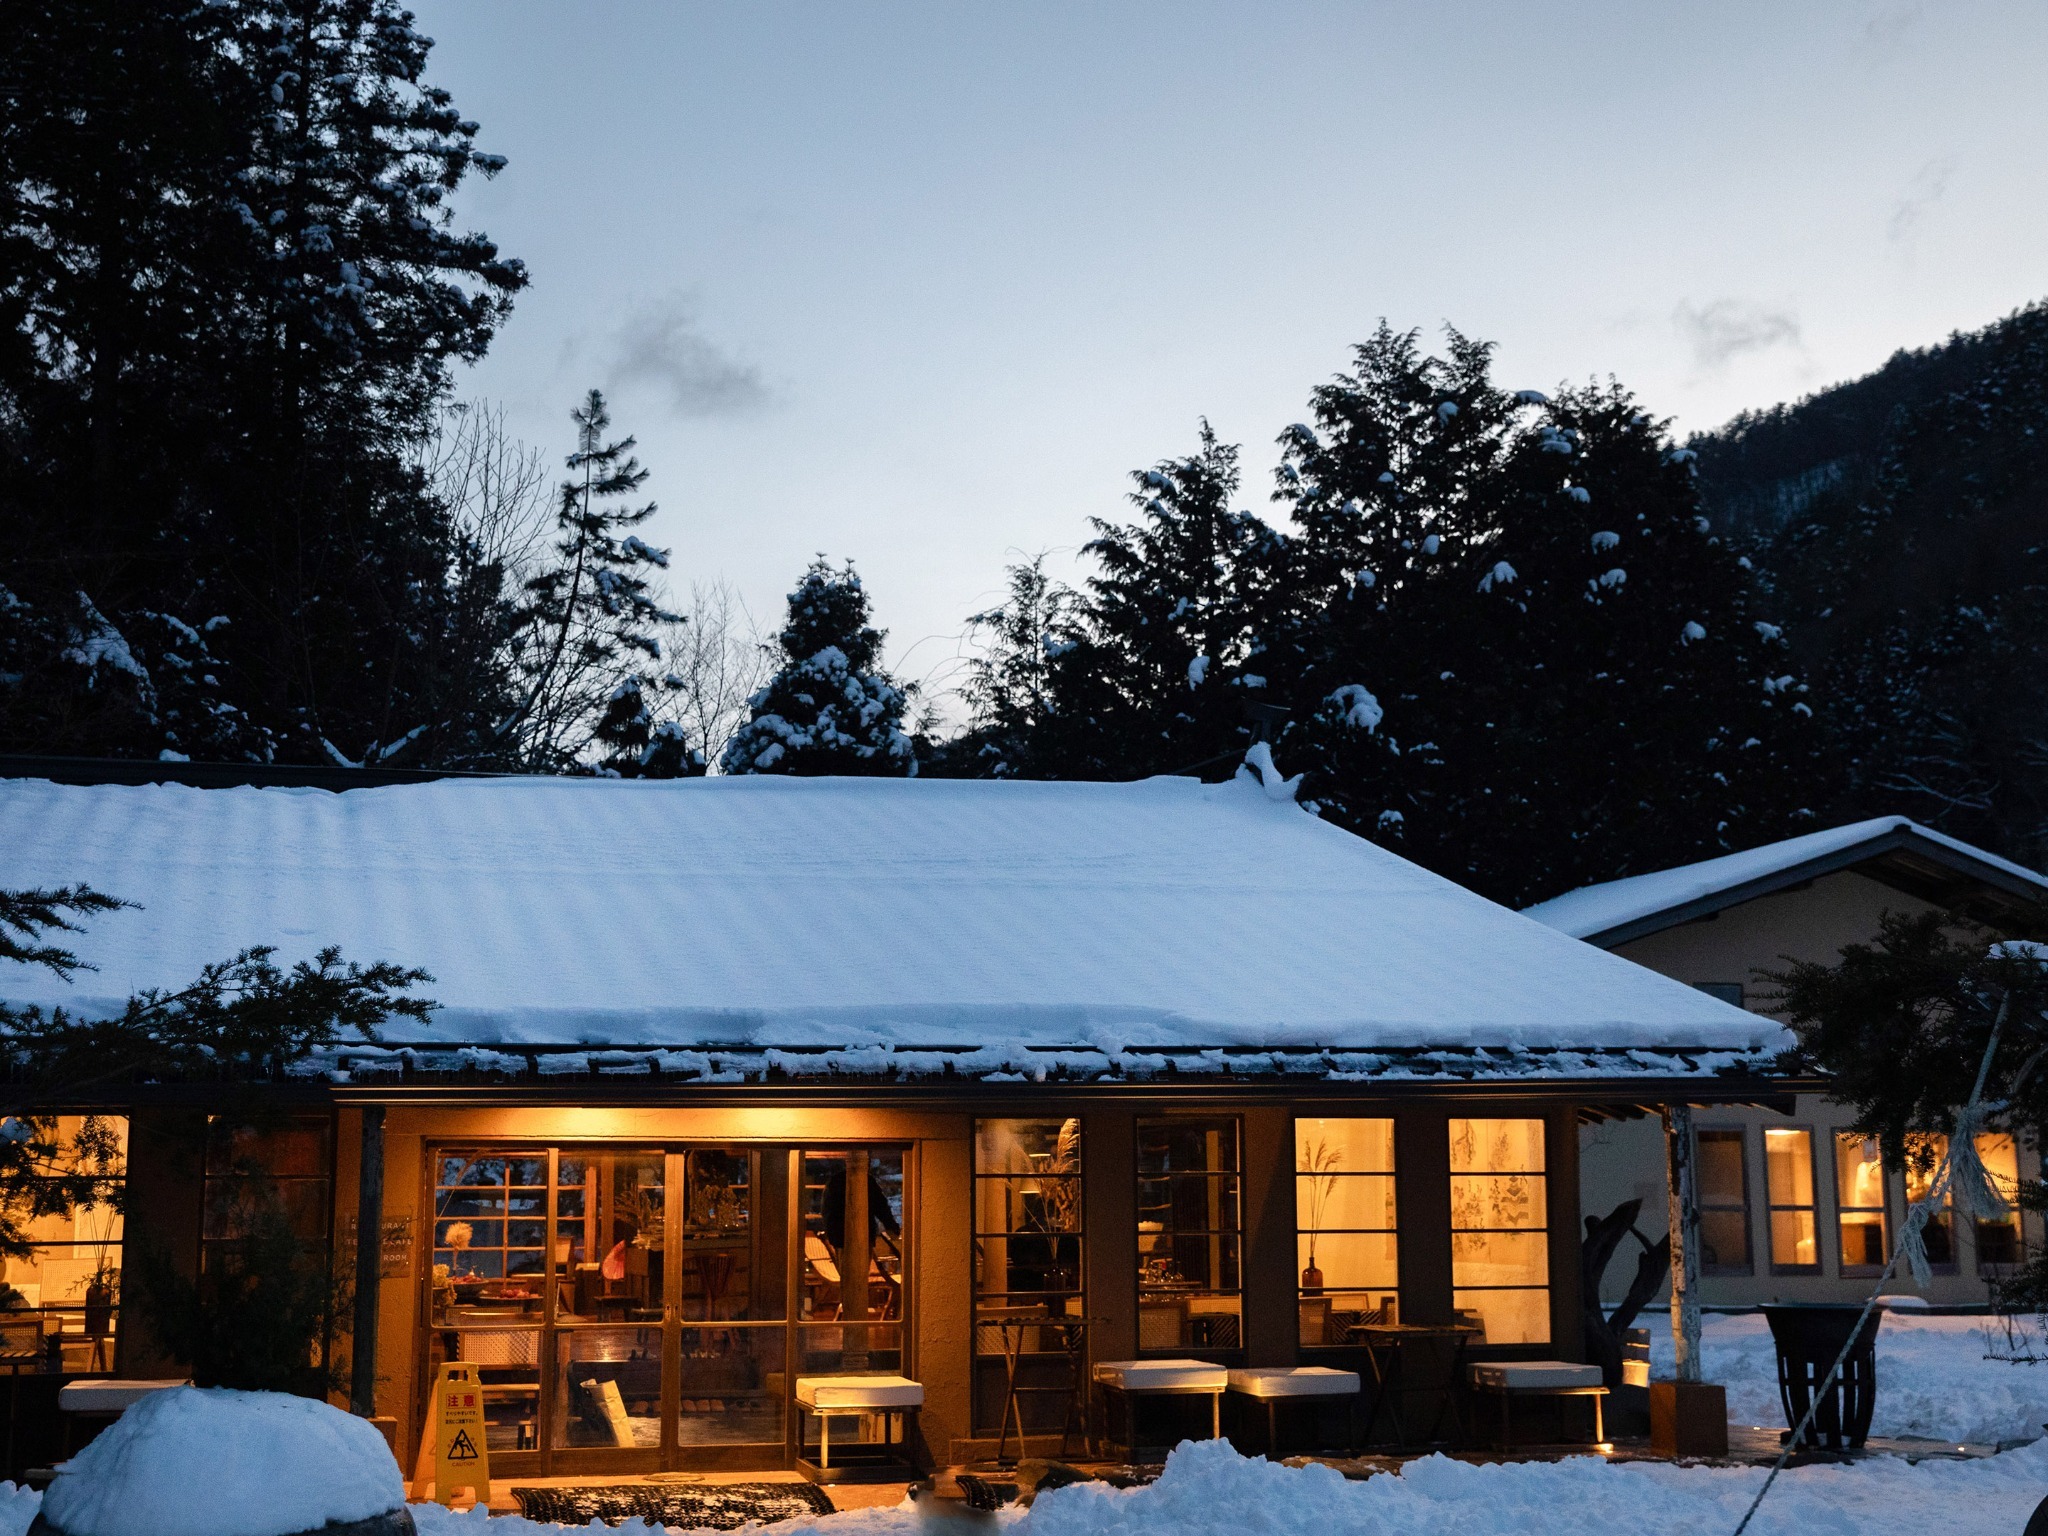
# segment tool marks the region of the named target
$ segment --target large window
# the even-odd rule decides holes
[[[1917,1204],[1927,1197],[1936,1174],[1948,1153],[1948,1137],[1939,1133],[1908,1133],[1905,1139],[1905,1191],[1908,1204]],[[1939,1201],[1931,1212],[1922,1236],[1930,1268],[1936,1272],[1953,1273],[1956,1269],[1952,1207],[1945,1189]]]
[[[1752,1272],[1750,1221],[1744,1130],[1737,1128],[1702,1128],[1696,1132],[1696,1167],[1698,1187],[1702,1273],[1717,1275],[1746,1275]]]
[[[1241,1346],[1241,1237],[1238,1121],[1234,1118],[1141,1120],[1138,1124],[1138,1343],[1145,1351],[1228,1350]]]
[[[1881,1271],[1888,1259],[1887,1234],[1886,1177],[1878,1138],[1843,1132],[1835,1136],[1836,1189],[1841,1271],[1844,1275],[1873,1274]]]
[[[1764,1130],[1771,1272],[1781,1274],[1819,1273],[1815,1195],[1813,1136],[1809,1129],[1769,1127]]]
[[[1353,1330],[1365,1324],[1398,1322],[1398,1275],[1394,1121],[1390,1118],[1297,1119],[1295,1127],[1299,1343],[1306,1348],[1354,1343]]]
[[[1976,1254],[1980,1271],[1996,1272],[2023,1260],[2017,1201],[2019,1184],[2016,1140],[2010,1133],[1984,1133],[1976,1137],[1976,1149],[1994,1187],[2007,1204],[2006,1215],[1976,1222]]]
[[[113,1369],[120,1300],[123,1223],[116,1205],[124,1175],[127,1123],[119,1117],[59,1116],[51,1143],[56,1154],[49,1171],[84,1175],[99,1188],[99,1197],[81,1205],[68,1205],[69,1194],[43,1202],[61,1207],[43,1214],[17,1213],[20,1226],[31,1247],[27,1253],[0,1260],[0,1368],[12,1373],[60,1372],[71,1374],[106,1373]]]
[[[1064,1429],[1068,1405],[1080,1379],[1085,1341],[1081,1121],[1076,1117],[1035,1119],[981,1119],[975,1123],[973,1182],[974,1331],[974,1416],[977,1429],[995,1431],[1002,1427],[1010,1358],[1017,1360],[1018,1410],[1029,1432]]]
[[[1549,1342],[1550,1313],[1544,1120],[1538,1119],[1474,1118],[1449,1121],[1453,1302],[1460,1315],[1476,1320],[1483,1328],[1482,1342],[1495,1345]]]

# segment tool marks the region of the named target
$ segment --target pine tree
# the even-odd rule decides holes
[[[1081,593],[1050,600],[1041,584],[1020,580],[995,626],[999,643],[973,674],[974,728],[944,754],[943,771],[1121,779],[1156,772],[1226,772],[1254,733],[1281,717],[1275,752],[1322,814],[1500,900],[1524,903],[1579,885],[1762,841],[1800,827],[1821,734],[1778,629],[1756,616],[1754,572],[1706,524],[1688,455],[1618,387],[1510,393],[1492,383],[1490,348],[1452,332],[1443,358],[1383,325],[1311,399],[1310,419],[1283,432],[1276,495],[1292,516],[1286,533],[1229,506],[1236,492],[1236,453],[1205,430],[1199,453],[1138,472],[1135,524],[1097,523],[1097,572]]]
[[[19,662],[0,689],[0,739],[39,749],[156,756],[157,751],[352,761],[476,761],[511,704],[501,666],[502,628],[480,633],[470,620],[496,605],[495,572],[468,560],[456,530],[405,457],[447,387],[450,363],[481,355],[525,276],[484,238],[451,229],[446,199],[466,175],[497,170],[445,93],[421,78],[428,45],[392,0],[280,0],[153,8],[117,0],[29,0],[0,12],[0,321],[0,518],[14,535],[0,555],[0,643]],[[64,652],[118,640],[139,668],[134,687],[103,689]],[[214,715],[208,727],[168,705],[193,647],[178,627],[204,635],[210,653],[192,707]]]
[[[836,570],[820,555],[790,595],[786,623],[779,636],[780,668],[751,700],[751,718],[729,741],[720,764],[727,773],[776,773],[806,775],[915,776],[919,767],[914,743],[901,727],[910,692],[879,666],[884,632],[871,626],[868,596],[850,564]]]
[[[651,578],[668,564],[668,552],[646,544],[633,532],[657,511],[655,503],[630,504],[649,474],[632,455],[636,439],[605,440],[612,422],[601,392],[593,388],[572,415],[578,439],[558,501],[556,563],[528,581],[527,627],[522,640],[523,703],[508,727],[518,740],[517,758],[532,771],[563,772],[585,766],[593,747],[609,748],[615,771],[627,763],[668,765],[672,752],[665,732],[663,752],[642,762],[652,743],[654,722],[644,703],[648,669],[662,657],[656,627],[680,618],[664,610]]]

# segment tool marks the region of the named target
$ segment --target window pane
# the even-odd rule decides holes
[[[1908,1133],[1905,1139],[1906,1159],[1905,1185],[1908,1202],[1918,1203],[1927,1197],[1934,1177],[1948,1153],[1948,1137],[1939,1133]],[[1945,1190],[1938,1207],[1946,1210],[1949,1200]]]
[[[1326,1291],[1353,1289],[1393,1289],[1399,1284],[1395,1234],[1391,1233],[1323,1233],[1319,1235],[1299,1234],[1297,1241],[1299,1266],[1306,1272],[1313,1264],[1323,1272],[1322,1289]]]
[[[1146,1178],[1189,1172],[1236,1172],[1238,1151],[1235,1119],[1199,1121],[1141,1121],[1138,1130],[1138,1173]]]
[[[1539,1173],[1544,1171],[1544,1122],[1540,1119],[1454,1119],[1449,1122],[1451,1165],[1452,1173]]]
[[[2017,1146],[2012,1135],[2005,1133],[1985,1133],[1976,1137],[1975,1146],[1995,1189],[2009,1204],[2016,1199],[2018,1187]],[[2002,1218],[1975,1223],[1977,1257],[1980,1267],[2014,1265],[2022,1259],[2017,1217],[2010,1214]]]
[[[2010,1204],[2016,1200],[2018,1189],[2018,1167],[2016,1141],[2010,1133],[1983,1133],[1975,1138],[1976,1149],[1996,1192]]]
[[[1782,1266],[1817,1266],[1818,1260],[1815,1217],[1812,1210],[1773,1210],[1770,1215],[1772,1263]]]
[[[558,1448],[587,1447],[630,1448],[659,1447],[661,1434],[662,1330],[658,1327],[639,1328],[577,1328],[558,1335],[554,1446]]]
[[[1296,1176],[1297,1226],[1302,1231],[1359,1229],[1372,1230],[1393,1230],[1397,1224],[1395,1179],[1390,1175],[1304,1177]]]
[[[1454,1287],[1521,1285],[1541,1286],[1548,1282],[1547,1233],[1492,1233],[1454,1232],[1452,1242]]]
[[[1882,1268],[1887,1258],[1884,1221],[1880,1215],[1873,1213],[1843,1214],[1840,1224],[1841,1262],[1845,1268],[1862,1267]]]
[[[1764,1131],[1767,1169],[1767,1186],[1769,1203],[1774,1206],[1812,1206],[1814,1201],[1812,1133],[1803,1129],[1768,1128]]]
[[[1454,1228],[1461,1229],[1496,1229],[1543,1230],[1547,1221],[1545,1180],[1539,1177],[1517,1175],[1495,1176],[1453,1176],[1450,1182]]]
[[[1549,1297],[1547,1289],[1530,1290],[1454,1290],[1454,1306],[1460,1314],[1473,1314],[1483,1327],[1482,1344],[1493,1345],[1547,1343],[1550,1337]]]
[[[1747,1271],[1751,1265],[1747,1211],[1739,1209],[1702,1209],[1700,1219],[1701,1261],[1704,1268]]]
[[[1303,1119],[1296,1121],[1296,1165],[1298,1173],[1394,1173],[1394,1121],[1390,1118],[1333,1118],[1329,1119]]]
[[[1745,1201],[1744,1152],[1744,1133],[1739,1129],[1708,1129],[1697,1132],[1699,1194],[1703,1205],[1740,1207]]]
[[[1884,1205],[1884,1172],[1877,1139],[1844,1133],[1837,1136],[1836,1147],[1837,1195],[1840,1205],[1846,1208],[1882,1209]]]

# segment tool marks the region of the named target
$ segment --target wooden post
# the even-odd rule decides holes
[[[870,1274],[873,1229],[869,1198],[870,1152],[862,1149],[849,1152],[845,1160],[844,1246],[839,1257],[841,1272],[841,1321],[864,1324],[871,1315]],[[865,1371],[869,1367],[870,1331],[864,1325],[842,1329],[842,1364],[847,1371]]]
[[[382,1105],[366,1105],[362,1111],[353,1310],[350,1412],[367,1419],[375,1416],[378,1316],[380,1295],[384,1182],[384,1129],[386,1110]]]
[[[1670,1304],[1675,1360],[1675,1379],[1682,1382],[1702,1381],[1700,1360],[1701,1318],[1698,1289],[1700,1266],[1698,1189],[1691,1106],[1679,1104],[1665,1106],[1663,1113],[1668,1168],[1671,1283]]]

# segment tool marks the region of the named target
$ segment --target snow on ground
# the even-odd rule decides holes
[[[1093,1483],[1049,1492],[1028,1511],[1009,1510],[991,1519],[939,1514],[908,1504],[785,1523],[771,1529],[831,1536],[950,1536],[976,1530],[1008,1536],[1275,1536],[1310,1531],[1320,1536],[1580,1536],[1591,1533],[1729,1536],[1765,1476],[1763,1469],[1684,1467],[1655,1463],[1612,1464],[1591,1456],[1560,1462],[1473,1466],[1436,1455],[1411,1463],[1400,1473],[1352,1483],[1326,1467],[1295,1468],[1237,1456],[1224,1441],[1180,1446],[1157,1484],[1126,1492]],[[1921,1536],[1936,1527],[1946,1536],[2013,1536],[2048,1492],[2048,1440],[1990,1459],[1909,1463],[1893,1457],[1796,1469],[1781,1476],[1751,1529],[1759,1536]],[[564,1527],[416,1503],[411,1507],[421,1536],[559,1536]],[[23,1536],[38,1504],[36,1495],[0,1483],[0,1536]],[[622,1536],[643,1536],[660,1529],[635,1520],[618,1528]]]
[[[990,1522],[934,1515],[913,1507],[855,1511],[776,1527],[828,1536],[933,1536],[976,1529],[1016,1536],[1363,1536],[1439,1536],[1536,1536],[1657,1531],[1666,1536],[1729,1536],[1765,1475],[1761,1469],[1685,1468],[1653,1463],[1611,1464],[1589,1456],[1564,1462],[1474,1466],[1435,1456],[1412,1463],[1401,1473],[1354,1483],[1325,1467],[1294,1468],[1239,1457],[1223,1442],[1202,1442],[1177,1449],[1157,1485],[1123,1493],[1095,1483],[1049,1492],[1028,1511],[1007,1511]],[[1759,1536],[1922,1536],[1937,1524],[1945,1536],[2013,1536],[2048,1491],[2048,1442],[1987,1460],[1910,1464],[1894,1458],[1800,1469],[1781,1476],[1752,1529]],[[559,1528],[415,1505],[421,1536],[557,1536]],[[643,1536],[649,1528],[630,1521],[624,1536]]]
[[[1888,1310],[1880,1327],[1877,1349],[1877,1393],[1871,1433],[1880,1436],[1917,1436],[1952,1442],[1988,1443],[2041,1437],[2048,1422],[2048,1365],[2029,1365],[1986,1359],[1988,1317],[1955,1315],[1914,1315],[1910,1310]],[[1705,1378],[1726,1386],[1731,1421],[1735,1423],[1784,1428],[1776,1378],[1775,1356],[1766,1320],[1760,1313],[1709,1314],[1703,1318],[1702,1352]],[[1672,1357],[1668,1312],[1645,1318],[1652,1333],[1653,1375],[1669,1375]]]

